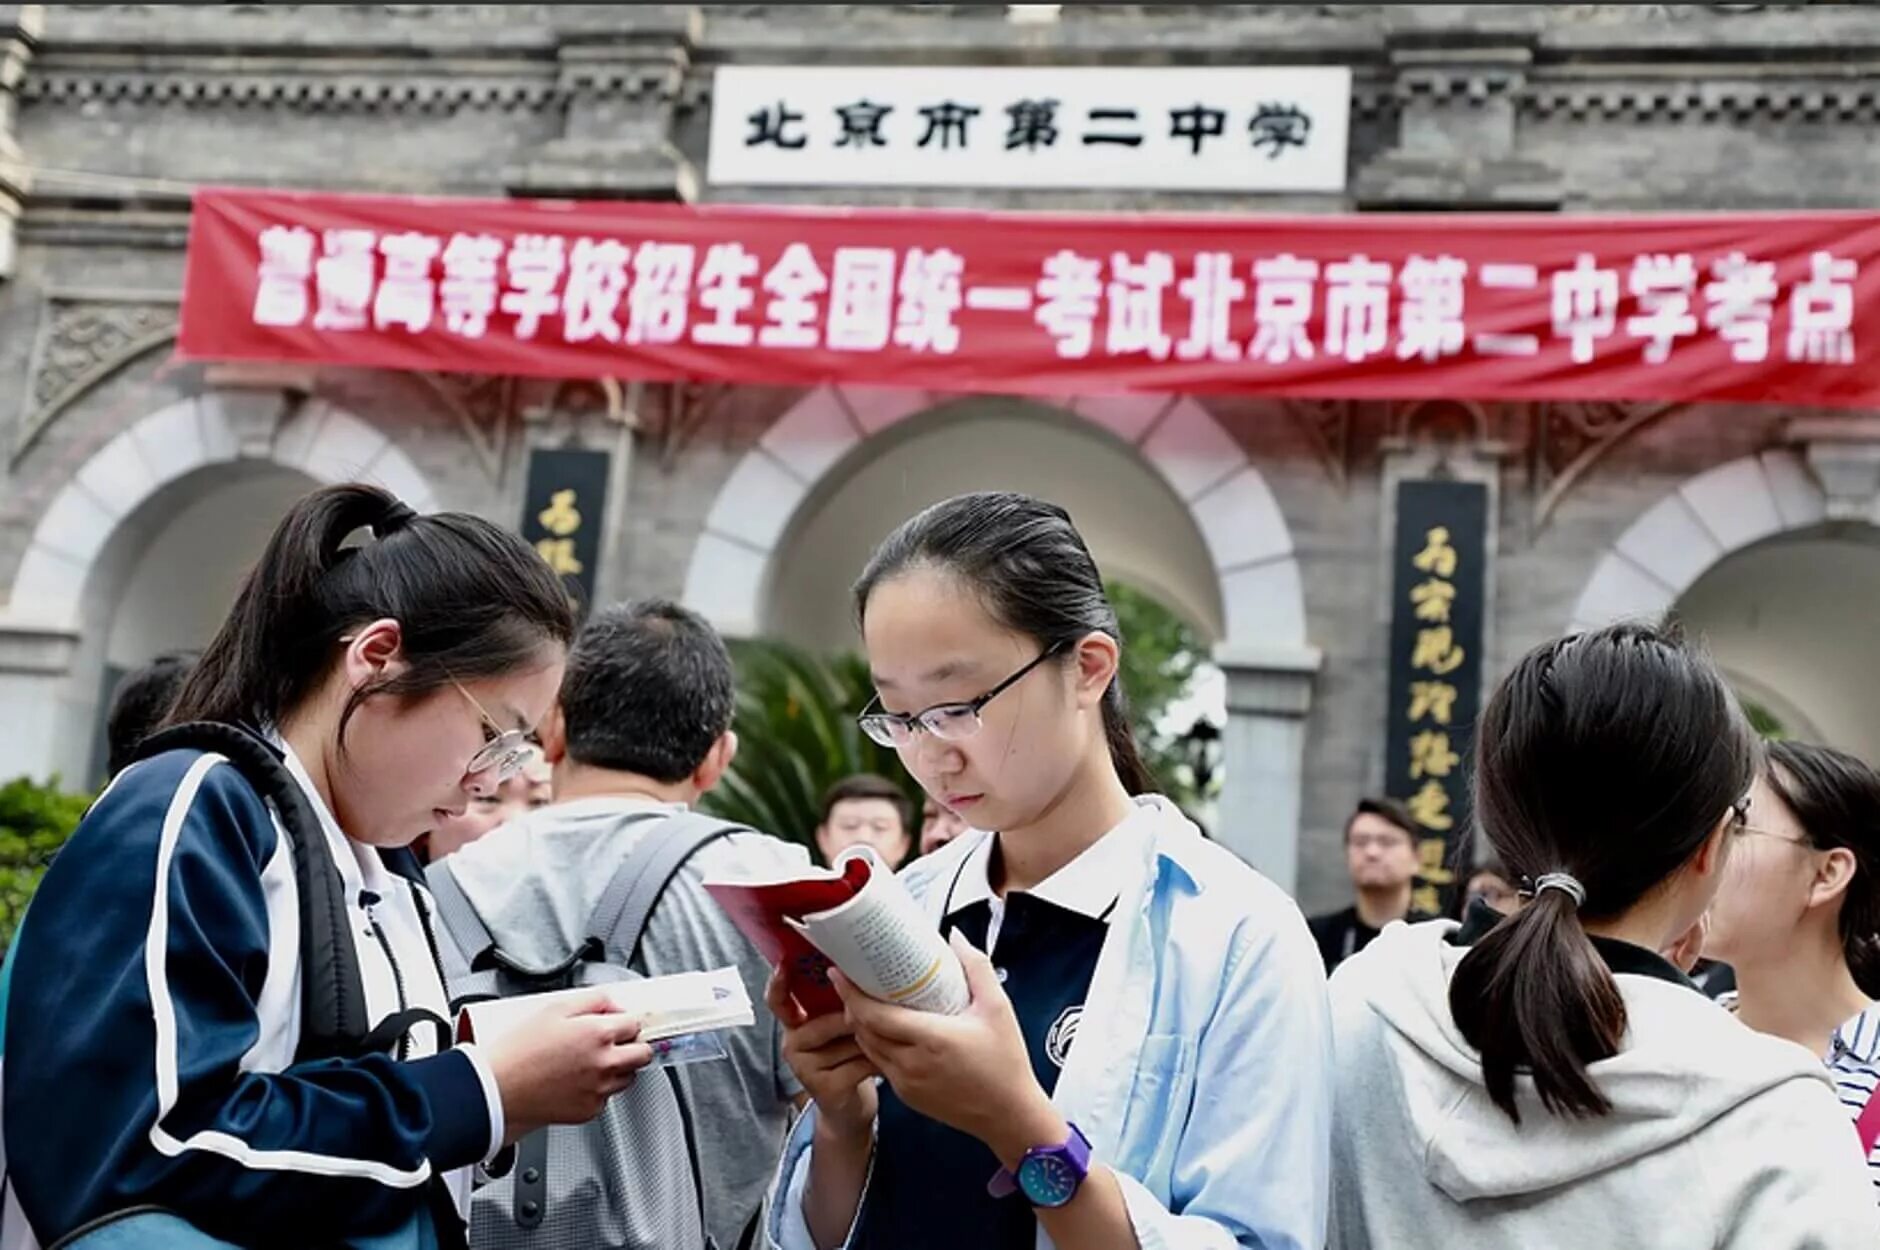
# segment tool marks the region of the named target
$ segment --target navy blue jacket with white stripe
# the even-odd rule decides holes
[[[231,765],[197,752],[176,750],[131,768],[96,804],[48,872],[17,940],[5,1025],[3,1119],[9,1215],[23,1212],[42,1245],[104,1214],[140,1204],[166,1207],[213,1234],[244,1245],[324,1242],[396,1227],[420,1210],[431,1174],[477,1163],[491,1151],[492,1118],[477,1061],[458,1049],[404,1062],[387,1055],[294,1064],[300,1013],[298,910],[288,845],[269,808]]]

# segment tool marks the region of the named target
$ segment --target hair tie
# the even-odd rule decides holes
[[[1572,899],[1576,910],[1585,904],[1586,896],[1585,888],[1574,876],[1565,872],[1555,872],[1542,875],[1533,881],[1530,893],[1535,897],[1549,890],[1558,890],[1566,894]]]
[[[375,537],[382,539],[402,529],[419,514],[401,501],[393,500],[387,506],[381,517],[372,527]]]

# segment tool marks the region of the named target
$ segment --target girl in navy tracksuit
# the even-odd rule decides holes
[[[546,1018],[504,1048],[445,1047],[437,1029],[411,1028],[362,1057],[301,1060],[303,979],[327,972],[303,967],[294,859],[281,814],[223,754],[182,748],[133,764],[110,785],[50,869],[13,950],[4,1037],[3,1110],[5,1181],[0,1247],[35,1247],[136,1208],[159,1208],[198,1232],[246,1246],[353,1243],[435,1217],[439,1178],[462,1200],[470,1168],[534,1126],[585,1120],[650,1057],[630,1021],[596,1007]],[[337,868],[369,1025],[410,1009],[448,1010],[428,931],[430,903],[406,847],[519,765],[526,734],[553,706],[573,621],[560,583],[521,539],[467,514],[416,515],[378,488],[341,485],[310,494],[286,516],[171,713],[171,721],[245,726],[273,751],[314,815],[308,838]],[[439,1228],[444,1244],[461,1240],[461,1229]]]

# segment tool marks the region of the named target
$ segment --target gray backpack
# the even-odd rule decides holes
[[[473,1250],[717,1250],[704,1233],[703,1182],[687,1103],[673,1069],[655,1068],[643,1074],[587,1125],[544,1128],[516,1142],[516,1159],[505,1175],[482,1186],[472,1197],[469,1241]],[[652,812],[630,818],[656,822],[615,872],[587,926],[588,939],[558,964],[544,968],[524,967],[501,950],[443,859],[428,870],[428,883],[438,904],[440,953],[453,1010],[471,1001],[595,985],[640,977],[630,968],[647,921],[664,888],[690,856],[710,842],[744,827],[692,812]]]

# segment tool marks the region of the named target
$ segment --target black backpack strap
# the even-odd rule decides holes
[[[302,992],[301,1042],[295,1058],[303,1060],[360,1054],[359,1043],[370,1031],[363,983],[353,942],[344,883],[327,847],[323,830],[306,796],[274,746],[247,728],[215,722],[192,722],[165,729],[145,740],[136,752],[139,759],[178,749],[219,753],[276,812],[290,844],[299,903]]]
[[[747,831],[745,826],[686,809],[660,819],[621,864],[598,902],[587,931],[602,942],[608,961],[623,966],[631,965],[647,922],[665,887],[694,853],[727,834]]]
[[[450,941],[439,944],[439,955],[447,986],[453,987],[484,963],[496,944],[492,934],[463,890],[448,862],[442,859],[426,868],[425,881],[437,908],[437,917]]]

